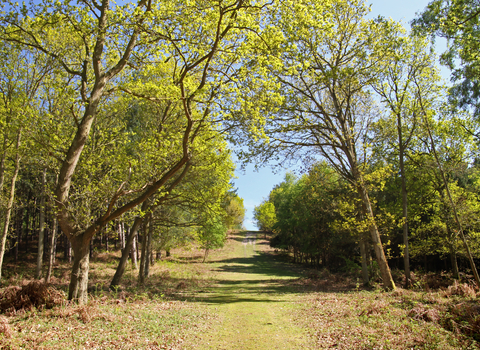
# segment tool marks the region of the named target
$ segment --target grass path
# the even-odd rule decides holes
[[[275,258],[268,246],[268,242],[262,239],[262,235],[252,232],[248,232],[243,235],[234,236],[230,243],[230,248],[225,250],[227,254],[211,262],[214,273],[215,284],[203,292],[196,295],[195,299],[213,308],[218,316],[218,325],[200,336],[198,348],[205,349],[298,349],[307,347],[308,340],[305,330],[295,325],[292,318],[295,309],[299,307],[296,302],[297,294],[294,287],[290,286],[288,282],[300,276],[301,270],[292,265]]]

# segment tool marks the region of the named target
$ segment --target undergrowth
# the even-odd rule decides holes
[[[50,286],[31,280],[34,264],[17,274],[10,274],[8,287],[0,289],[0,349],[63,349],[67,348],[104,349],[191,349],[201,346],[199,333],[214,332],[220,321],[214,307],[193,300],[205,290],[212,290],[218,281],[215,261],[228,261],[242,240],[235,236],[225,247],[210,256],[214,263],[202,264],[203,254],[199,250],[173,250],[172,257],[151,266],[151,274],[142,287],[137,284],[137,272],[130,265],[118,290],[110,291],[108,286],[119,257],[118,253],[100,253],[92,260],[89,289],[88,305],[80,306],[66,302],[65,298],[69,275],[69,264],[58,264]],[[292,265],[292,271],[304,271],[301,278],[277,282],[291,289],[301,311],[296,316],[296,323],[306,329],[314,344],[311,348],[360,349],[478,349],[480,340],[480,307],[478,303],[479,292],[467,279],[462,282],[454,281],[449,274],[414,274],[414,287],[409,290],[401,289],[391,292],[383,292],[375,282],[367,288],[362,285],[357,272],[333,273],[327,270],[302,270]],[[282,258],[269,250],[272,259]]]

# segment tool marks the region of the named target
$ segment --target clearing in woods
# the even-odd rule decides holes
[[[477,292],[471,285],[456,282],[447,288],[426,291],[422,288],[385,292],[378,288],[363,291],[358,281],[359,271],[343,274],[330,272],[326,269],[314,270],[288,263],[284,255],[274,253],[261,233],[245,232],[230,235],[225,247],[212,253],[207,263],[202,264],[203,257],[197,251],[179,250],[178,256],[156,263],[144,289],[136,285],[137,271],[133,268],[125,275],[125,290],[109,292],[104,288],[114,272],[117,256],[103,253],[91,265],[92,285],[90,302],[83,306],[63,303],[52,309],[21,309],[0,314],[0,349],[233,349],[237,350],[258,349],[396,349],[479,349],[480,315]],[[69,279],[70,265],[59,266],[54,281],[58,288],[65,288]],[[0,294],[6,290],[22,302],[26,300],[12,280],[12,286],[1,290]],[[62,293],[57,290],[59,301],[63,300]],[[32,261],[29,272],[36,266]]]
[[[225,251],[227,255],[211,261],[216,283],[203,293],[196,294],[195,299],[214,308],[218,316],[218,326],[201,335],[197,347],[207,349],[299,349],[307,347],[308,337],[304,329],[296,325],[293,319],[294,311],[300,307],[296,300],[298,296],[296,289],[291,282],[301,276],[302,270],[291,264],[286,263],[274,255],[271,249],[261,233],[246,232],[244,236],[240,235],[231,237],[230,243]]]

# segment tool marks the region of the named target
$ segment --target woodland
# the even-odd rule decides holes
[[[369,5],[361,0],[251,0],[205,0],[116,2],[105,0],[0,2],[0,287],[8,286],[14,273],[3,266],[21,266],[28,253],[37,259],[33,279],[49,282],[58,259],[70,263],[68,299],[79,305],[88,304],[90,259],[100,252],[119,252],[108,288],[118,291],[129,260],[138,270],[138,285],[146,283],[151,265],[172,249],[193,244],[202,249],[204,262],[210,251],[223,246],[229,230],[242,228],[245,207],[232,185],[234,168],[233,151],[241,162],[262,166],[301,163],[304,170],[300,175],[289,174],[253,212],[259,228],[271,237],[270,246],[291,255],[294,262],[335,271],[360,270],[364,286],[378,279],[386,292],[397,289],[395,271],[405,289],[416,286],[415,271],[434,271],[480,287],[476,265],[480,260],[480,195],[478,46],[480,5],[470,0],[435,0],[413,21],[411,32],[392,19],[368,17]],[[435,38],[448,38],[447,50],[436,57]],[[440,78],[438,61],[452,70],[450,83]]]

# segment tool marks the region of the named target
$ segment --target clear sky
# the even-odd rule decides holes
[[[245,171],[237,169],[236,174],[238,178],[234,180],[235,186],[237,187],[239,196],[244,199],[244,204],[247,211],[245,218],[244,225],[248,230],[255,230],[257,229],[252,220],[254,207],[262,202],[263,199],[267,198],[273,187],[283,181],[286,170],[273,173],[268,163],[257,172],[254,169],[254,165],[248,166]],[[422,11],[430,1],[426,0],[377,0],[375,1],[367,1],[371,6],[371,16],[376,17],[380,15],[387,18],[391,18],[402,23],[405,27],[409,28],[409,22],[416,17],[415,14]]]

